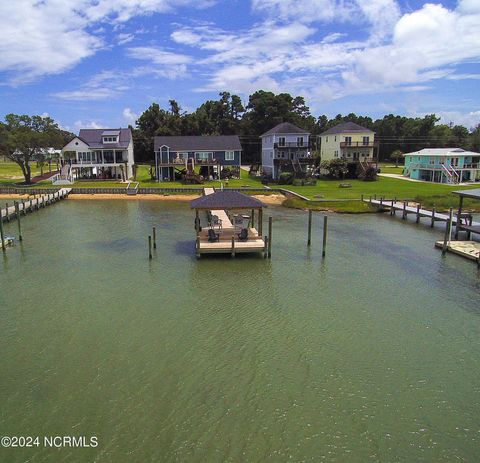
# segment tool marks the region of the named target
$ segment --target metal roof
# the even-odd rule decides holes
[[[109,148],[127,148],[132,140],[132,134],[129,128],[125,129],[119,128],[121,129],[80,129],[78,138],[79,138],[87,144],[93,149],[100,148],[108,149]],[[102,137],[109,133],[113,133],[114,136],[116,134],[112,132],[115,132],[119,134],[119,139],[118,143],[108,143],[104,144]]]
[[[292,124],[288,122],[283,122],[274,127],[263,134],[259,137],[262,137],[273,134],[304,134],[309,135],[309,132]]]
[[[119,130],[111,130],[107,131],[104,131],[102,134],[102,136],[117,136],[121,133],[120,132]]]
[[[376,133],[369,129],[352,122],[346,122],[344,123],[340,123],[329,129],[320,134],[321,136],[326,135],[342,133],[364,133],[362,132]]]
[[[267,206],[259,200],[253,197],[236,191],[228,190],[223,190],[207,195],[201,197],[191,201],[190,206],[191,209],[206,209],[211,210],[234,209],[258,209]]]
[[[480,200],[480,188],[476,188],[474,189],[453,191],[453,193],[461,196],[466,198],[470,198]]]
[[[480,156],[480,153],[473,152],[464,150],[460,148],[426,148],[415,152],[405,153],[404,156],[445,156],[449,155],[456,156]]]
[[[225,151],[229,150],[236,151],[241,151],[242,149],[238,135],[220,135],[218,136],[158,136],[154,137],[154,150],[157,151],[163,146],[169,147],[171,151]]]

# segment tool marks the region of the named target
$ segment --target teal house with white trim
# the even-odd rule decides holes
[[[439,183],[447,183],[480,182],[480,153],[466,151],[460,148],[428,148],[423,150],[404,154],[405,165],[403,174],[407,177],[417,180],[429,181]]]

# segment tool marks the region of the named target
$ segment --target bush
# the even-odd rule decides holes
[[[343,178],[348,172],[348,164],[346,160],[342,158],[337,158],[327,161],[321,161],[320,168],[327,171],[327,175],[332,178],[337,178],[335,179]]]
[[[282,172],[279,177],[278,182],[278,184],[290,185],[293,181],[293,174],[289,172]]]

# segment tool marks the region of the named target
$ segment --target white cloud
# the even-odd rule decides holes
[[[480,8],[475,7],[479,2],[461,1],[456,9],[449,9],[441,5],[427,4],[416,11],[400,16],[400,10],[395,0],[356,0],[338,2],[331,0],[307,0],[252,0],[254,11],[264,12],[281,18],[281,24],[270,19],[247,30],[237,31],[226,31],[207,25],[192,27],[179,27],[171,36],[175,42],[202,50],[207,56],[194,64],[208,67],[210,78],[199,90],[226,90],[245,94],[263,84],[268,89],[292,92],[305,95],[313,105],[318,106],[322,101],[367,93],[416,92],[429,89],[429,83],[436,80],[455,77],[457,65],[464,62],[478,62],[480,58],[480,35],[477,31],[480,20]],[[330,9],[339,7],[358,10],[364,23],[370,24],[368,37],[362,41],[345,40],[345,36],[335,32],[318,39],[321,30],[316,28],[316,21],[331,21]]]
[[[436,115],[441,117],[440,123],[444,124],[448,124],[451,122],[457,125],[462,125],[470,129],[475,127],[480,124],[480,110],[472,111],[473,112],[464,113],[457,111],[444,111],[436,112]]]
[[[66,100],[79,101],[86,101],[112,99],[116,98],[129,88],[128,81],[129,75],[124,72],[113,70],[100,72],[76,89],[72,90],[56,92],[51,95],[55,97]]]
[[[151,73],[155,75],[171,79],[175,79],[186,75],[187,69],[187,65],[193,61],[192,57],[182,54],[175,53],[156,47],[136,47],[127,49],[127,55],[130,57],[139,60],[148,61],[155,67],[147,68],[139,68],[140,73],[142,70],[146,73]]]
[[[134,125],[139,116],[139,114],[135,113],[129,108],[127,107],[128,108],[124,108],[123,113],[122,112],[124,120],[130,125]]]
[[[103,30],[102,24],[110,25],[124,22],[135,16],[153,13],[165,13],[184,6],[203,8],[215,4],[210,0],[40,0],[0,1],[0,28],[2,35],[0,42],[0,71],[11,72],[14,84],[35,79],[40,76],[64,72],[107,45]],[[123,40],[131,40],[124,33]]]
[[[82,129],[98,129],[103,128],[101,124],[96,121],[92,120],[88,121],[77,120],[76,122],[75,120],[74,126],[77,130]]]
[[[131,42],[133,39],[134,41],[135,36],[134,34],[126,33],[121,33],[117,35],[117,42],[120,46],[121,45]]]

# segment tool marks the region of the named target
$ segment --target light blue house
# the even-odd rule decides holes
[[[466,151],[460,148],[428,148],[416,152],[406,153],[404,157],[405,162],[404,175],[413,179],[430,181],[440,183],[449,183],[476,182],[480,181],[480,153]]]

